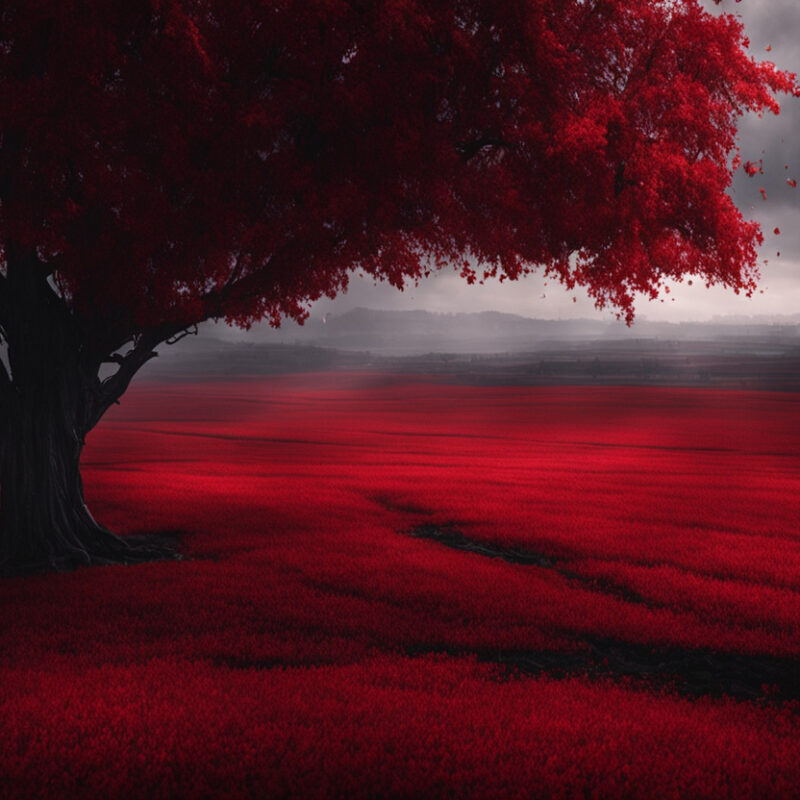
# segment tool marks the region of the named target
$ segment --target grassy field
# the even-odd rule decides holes
[[[86,494],[99,520],[123,534],[162,531],[179,536],[184,560],[10,579],[0,583],[0,797],[417,796],[790,797],[800,784],[800,394],[691,388],[474,386],[423,376],[355,372],[138,386],[90,437],[84,459]]]

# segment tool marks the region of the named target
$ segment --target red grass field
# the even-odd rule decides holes
[[[337,373],[224,383],[145,385],[133,390],[90,437],[84,461],[87,495],[98,518],[122,534],[181,530],[184,560],[0,581],[0,796],[107,797],[442,796],[791,797],[800,785],[800,703],[790,674],[800,655],[800,395],[785,393],[639,388],[477,388],[423,378]],[[711,652],[707,674],[622,673],[604,657],[614,649],[688,659]],[[715,659],[754,670],[783,664],[746,691],[715,689]],[[525,554],[526,564],[489,556]],[[470,544],[457,550],[446,537]]]

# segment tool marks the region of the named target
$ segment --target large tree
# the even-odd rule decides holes
[[[736,120],[748,110],[777,112],[776,93],[795,91],[794,78],[750,57],[740,24],[731,16],[711,16],[694,0],[128,0],[5,0],[0,6],[0,333],[7,358],[0,370],[0,564],[5,571],[47,562],[58,567],[136,558],[137,552],[93,521],[83,501],[79,464],[84,438],[158,348],[203,320],[223,318],[238,324],[303,317],[308,301],[340,291],[355,267],[401,287],[434,269],[453,264],[470,281],[497,274],[514,279],[536,267],[630,316],[635,292],[657,295],[665,280],[690,274],[749,293],[755,285],[759,228],[743,218],[726,192],[736,160]]]

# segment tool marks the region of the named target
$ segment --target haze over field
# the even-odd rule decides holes
[[[185,339],[175,348],[163,348],[161,357],[147,364],[145,375],[151,380],[213,379],[306,372],[357,371],[446,376],[447,380],[488,385],[648,385],[786,390],[800,391],[800,314],[751,318],[725,317],[712,322],[673,322],[641,321],[630,329],[618,321],[602,319],[541,320],[493,311],[448,314],[425,311],[358,309],[309,320],[303,327],[289,322],[278,330],[262,326],[243,341],[240,333],[223,325],[207,326],[202,336]]]
[[[730,344],[756,340],[780,341],[783,346],[800,346],[800,314],[750,317],[719,317],[709,322],[640,320],[632,327],[609,317],[549,319],[539,319],[498,311],[448,313],[423,310],[353,308],[343,312],[314,315],[302,325],[287,320],[278,330],[262,325],[248,334],[248,342],[273,345],[297,345],[394,355],[410,355],[430,353],[481,353],[486,354],[531,352],[546,347],[568,347],[583,342],[725,342]],[[241,333],[223,325],[209,325],[205,330],[204,339],[211,348],[214,340],[237,341]]]

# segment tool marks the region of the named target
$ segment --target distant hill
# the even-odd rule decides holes
[[[617,321],[580,319],[566,320],[545,320],[492,311],[472,313],[437,313],[419,310],[382,310],[357,308],[345,313],[309,319],[303,326],[287,321],[279,330],[260,326],[243,337],[250,342],[264,344],[291,344],[388,355],[411,355],[429,353],[481,354],[531,352],[558,344],[569,345],[584,342],[650,340],[681,341],[712,341],[752,339],[800,339],[800,314],[784,317],[719,318],[710,322],[665,323],[639,320],[630,328]],[[203,335],[230,341],[241,335],[219,326],[209,326]]]
[[[670,324],[641,321],[632,328],[612,322],[588,320],[548,321],[495,312],[438,314],[422,311],[383,311],[356,309],[348,313],[311,320],[304,326],[292,324],[278,330],[264,328],[241,334],[219,325],[202,326],[199,336],[186,337],[173,347],[159,348],[160,357],[150,362],[142,373],[152,380],[195,380],[337,370],[357,370],[445,376],[449,379],[479,384],[568,385],[661,385],[800,390],[800,319],[716,321],[705,323]]]

